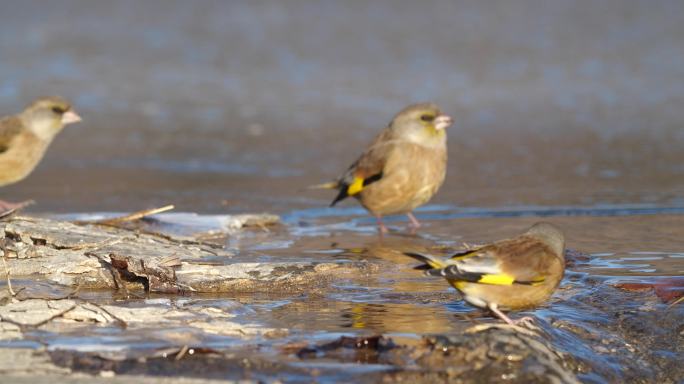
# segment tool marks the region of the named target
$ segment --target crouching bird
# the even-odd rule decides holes
[[[463,295],[465,301],[474,306],[490,310],[496,316],[507,323],[513,325],[531,318],[525,318],[514,322],[501,311],[525,309],[539,305],[551,296],[563,277],[565,265],[564,250],[564,237],[560,230],[551,224],[542,222],[535,224],[519,236],[464,251],[446,258],[422,254],[410,253],[405,254],[425,263],[417,269],[426,269],[426,274],[432,276],[442,276]]]
[[[366,210],[375,216],[381,233],[388,232],[382,220],[382,216],[396,214],[408,214],[412,227],[416,228],[421,225],[412,213],[414,209],[428,202],[438,190],[445,179],[447,159],[446,130],[452,123],[452,119],[440,111],[439,107],[431,103],[410,105],[398,113],[384,130],[380,132],[362,154],[347,170],[342,176],[335,181],[310,187],[314,188],[335,189],[339,191],[331,206],[350,196],[356,198]]]
[[[22,180],[30,174],[41,160],[45,152],[55,136],[67,125],[81,121],[80,116],[73,111],[70,104],[62,98],[56,97],[39,98],[19,114],[5,117],[0,120],[0,187],[12,184]],[[0,200],[0,211],[22,208],[27,203],[11,203]]]

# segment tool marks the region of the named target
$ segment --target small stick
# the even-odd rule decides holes
[[[84,301],[87,303],[94,306],[99,309],[101,310],[118,322],[120,326],[125,330],[128,326],[127,322],[112,313],[100,305],[92,302]]]
[[[667,308],[668,310],[673,307],[677,304],[684,302],[684,296],[683,296],[681,297],[680,297],[670,304]]]
[[[99,220],[91,221],[77,221],[76,224],[85,224],[110,225],[115,225],[127,222],[139,220],[145,217],[164,212],[175,209],[175,205],[168,205],[163,207],[144,210],[139,211],[123,216],[118,217]]]
[[[78,295],[82,286],[82,283],[79,283],[76,288],[65,296],[65,299],[69,299],[73,298]]]
[[[117,244],[125,240],[128,240],[128,238],[111,238],[113,239],[108,239],[101,242],[95,243],[80,243],[75,245],[71,247],[67,247],[64,249],[74,250],[74,251],[86,249],[96,249]]]
[[[27,326],[37,328],[55,319],[63,316],[67,313],[73,310],[78,306],[74,305],[69,308],[58,313],[46,319],[34,324],[27,324]]]
[[[6,272],[6,276],[7,286],[9,292],[12,297],[16,297],[16,293],[13,290],[10,277],[10,270],[6,262],[4,254],[3,255],[3,259],[2,257],[4,267]]]
[[[177,354],[175,358],[176,361],[178,361],[182,359],[186,354],[189,350],[189,349],[188,345],[184,345]]]
[[[10,275],[10,270],[8,264],[7,266],[6,257],[7,251],[6,246],[4,242],[4,240],[3,240],[1,241],[0,242],[0,247],[2,250],[3,254],[2,259],[6,274],[7,287],[9,292],[12,297],[16,297],[16,292],[14,292],[12,287]]]
[[[18,204],[14,204],[13,203],[14,207],[3,212],[0,212],[0,220],[6,219],[9,218],[24,208],[31,205],[35,204],[35,200],[29,200]]]
[[[8,210],[0,213],[0,220],[6,219],[12,217],[18,210],[17,208],[13,208],[13,209]]]

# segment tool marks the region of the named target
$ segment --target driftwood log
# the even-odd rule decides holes
[[[367,263],[345,264],[307,262],[256,262],[232,261],[235,255],[220,245],[205,243],[187,238],[118,228],[100,225],[79,225],[69,222],[38,218],[14,217],[0,223],[0,240],[7,264],[13,278],[26,277],[37,277],[61,285],[88,288],[110,288],[131,289],[142,288],[151,292],[177,293],[183,291],[218,292],[292,290],[310,288],[314,284],[323,284],[335,275],[359,271],[368,267]],[[251,214],[243,221],[247,224],[260,221]],[[272,220],[270,215],[263,220]],[[205,261],[210,257],[212,262]]]

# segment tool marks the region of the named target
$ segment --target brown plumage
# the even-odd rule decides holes
[[[40,161],[53,139],[66,125],[80,121],[80,117],[73,111],[70,104],[62,98],[56,97],[48,97],[37,100],[19,114],[0,119],[0,187],[12,184],[22,180],[30,174]],[[0,201],[0,210],[11,209],[23,205]]]
[[[335,189],[339,190],[337,197],[333,200],[332,205],[350,196],[354,197],[371,213],[377,218],[381,232],[387,232],[382,222],[382,216],[394,214],[407,214],[416,228],[420,225],[411,212],[416,208],[428,202],[441,186],[445,177],[447,160],[446,129],[451,123],[451,118],[443,114],[436,105],[428,103],[409,106],[397,114],[387,128],[382,131],[359,157],[338,180],[314,187]]]
[[[516,310],[534,307],[545,301],[555,290],[563,277],[565,264],[564,257],[564,236],[556,227],[548,223],[537,223],[517,237],[502,240],[456,254],[444,259],[429,255],[406,253],[426,264],[420,268],[427,269],[427,275],[444,277],[453,286],[462,293],[465,300],[472,305],[490,310],[501,319],[511,324],[516,324],[500,311],[503,310]]]

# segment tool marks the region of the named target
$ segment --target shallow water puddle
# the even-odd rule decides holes
[[[251,369],[241,365],[241,372],[273,379],[281,373],[295,381],[307,381],[313,377],[334,381],[346,374],[372,381],[391,371],[404,370],[417,363],[406,355],[402,363],[389,359],[398,349],[375,349],[362,359],[356,347],[337,345],[322,353],[318,348],[343,336],[365,337],[383,335],[402,351],[422,345],[422,335],[460,335],[472,325],[498,322],[461,301],[457,292],[440,279],[425,277],[402,252],[429,252],[446,254],[463,243],[478,244],[515,234],[539,219],[524,212],[513,215],[485,214],[448,220],[432,219],[457,214],[446,209],[434,207],[418,214],[425,226],[415,234],[407,233],[403,217],[389,220],[391,233],[380,238],[376,233],[373,220],[344,210],[296,212],[284,218],[283,226],[228,233],[222,217],[165,213],[147,221],[157,230],[182,236],[213,232],[212,242],[219,242],[235,252],[230,257],[206,256],[206,264],[217,265],[245,262],[311,261],[337,263],[368,263],[371,267],[364,273],[340,276],[325,287],[299,292],[186,293],[182,295],[145,294],[139,291],[128,297],[113,291],[78,291],[30,280],[13,281],[23,296],[96,303],[98,307],[78,310],[91,311],[89,317],[78,312],[24,333],[23,339],[3,341],[1,346],[11,348],[44,345],[61,365],[86,371],[104,370],[102,361],[127,361],[144,357],[164,366],[163,359],[192,359],[197,363],[216,354],[252,361]],[[640,378],[671,377],[682,372],[677,363],[681,353],[684,305],[666,306],[678,296],[681,280],[666,280],[682,275],[684,268],[684,217],[669,215],[642,216],[551,216],[542,218],[558,225],[567,234],[568,270],[560,288],[548,303],[538,309],[511,314],[513,318],[531,314],[552,347],[567,354],[561,359],[580,379],[617,381]],[[149,372],[157,370],[137,363],[108,365],[116,373]],[[99,356],[99,363],[76,363],[62,353],[69,352]],[[203,377],[235,377],[216,367],[204,373],[198,372],[192,375]],[[123,321],[91,320],[109,315]],[[670,296],[658,293],[664,283]],[[657,361],[662,366],[657,370],[649,366]],[[431,372],[432,362],[420,369]],[[635,359],[639,364],[627,368]]]

